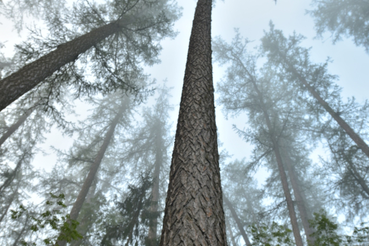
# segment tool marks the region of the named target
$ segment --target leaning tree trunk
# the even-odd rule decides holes
[[[159,191],[159,186],[160,170],[163,163],[164,142],[162,137],[161,124],[159,119],[157,119],[155,138],[155,157],[153,177],[153,182],[151,196],[151,200],[150,211],[153,217],[150,221],[149,226],[148,241],[147,246],[157,246],[157,227],[158,223],[157,216],[158,211]]]
[[[294,193],[298,210],[299,210],[300,216],[305,233],[307,241],[311,244],[314,244],[315,238],[311,234],[315,232],[313,230],[310,226],[309,219],[312,219],[312,216],[307,212],[306,203],[306,199],[305,195],[302,190],[301,192],[300,185],[296,172],[291,159],[287,152],[288,151],[283,151],[284,153],[284,159],[287,169],[288,174],[290,179],[292,188]]]
[[[36,108],[37,107],[31,107],[19,118],[17,122],[16,122],[11,126],[9,128],[0,139],[0,146],[15,132],[26,120],[32,113]]]
[[[223,198],[225,203],[231,212],[232,216],[236,223],[245,242],[247,246],[251,246],[251,244],[247,235],[244,229],[240,219],[237,214],[237,213],[234,208],[232,204],[224,194]]]
[[[121,105],[119,111],[111,123],[109,128],[106,134],[102,145],[99,150],[95,159],[90,168],[90,170],[84,182],[77,198],[74,204],[70,213],[70,220],[77,220],[80,211],[84,203],[89,190],[100,166],[102,160],[109,144],[114,135],[115,129],[119,121],[122,117],[123,113],[126,108],[125,105]],[[66,241],[58,241],[58,246],[66,246]]]
[[[211,24],[211,18],[212,0],[198,0],[191,34],[180,107],[170,173],[170,180],[168,189],[163,227],[160,245],[213,245],[227,245],[221,186],[214,102],[214,92],[212,78]]]
[[[16,72],[1,80],[0,81],[0,111],[2,110],[21,96],[35,87],[46,78],[66,64],[77,59],[79,55],[83,53],[107,37],[118,32],[122,27],[134,21],[132,16],[124,16],[119,20],[95,29],[90,32],[63,44],[59,45],[57,49],[31,63],[27,64]]]
[[[296,69],[287,59],[284,55],[279,52],[282,58],[284,63],[282,63],[287,70],[291,71],[293,75],[295,75],[298,79],[307,89],[324,109],[329,113],[332,117],[340,126],[350,137],[365,154],[369,157],[369,147],[365,142],[348,124],[345,120],[341,118],[339,114],[332,109],[329,105],[319,94],[307,81]]]
[[[270,134],[270,139],[272,143],[273,149],[277,162],[278,169],[281,180],[283,191],[286,198],[287,206],[294,236],[295,240],[297,246],[303,246],[303,242],[301,237],[296,215],[293,202],[288,185],[287,177],[286,175],[282,158],[278,143],[278,139],[273,132],[273,127],[266,107],[264,102],[263,95],[259,89],[256,83],[255,79],[249,71],[239,59],[238,60],[239,64],[241,65],[246,73],[249,77],[258,96],[263,113],[266,124]]]

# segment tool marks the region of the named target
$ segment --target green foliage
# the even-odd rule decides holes
[[[264,223],[260,224],[254,224],[249,227],[253,240],[253,241],[252,245],[257,246],[293,246],[294,242],[291,238],[291,233],[292,231],[284,225],[280,225],[277,223],[273,221],[271,225],[268,225]]]
[[[353,232],[351,236],[347,235],[339,235],[338,231],[338,225],[330,220],[325,212],[321,211],[320,213],[314,213],[314,219],[309,221],[310,225],[316,231],[312,235],[315,239],[314,243],[309,243],[309,246],[342,246],[359,245],[359,243],[364,243],[368,242],[369,234],[369,227],[364,227],[364,223],[361,223],[361,228],[355,227]]]
[[[315,232],[311,235],[315,238],[315,240],[314,244],[310,244],[316,246],[320,245],[325,246],[339,246],[342,241],[341,237],[337,234],[337,231],[338,225],[331,221],[329,219],[326,214],[327,213],[322,212],[320,213],[314,213],[314,219],[309,221],[311,228],[314,228]]]
[[[18,211],[11,210],[11,217],[14,221],[19,218],[25,214],[29,216],[33,220],[33,224],[29,227],[32,232],[38,232],[42,229],[49,228],[58,234],[61,234],[57,237],[48,237],[42,241],[47,245],[51,245],[58,246],[57,240],[63,240],[69,242],[76,240],[82,239],[82,236],[78,233],[76,229],[79,223],[75,220],[71,220],[69,215],[64,215],[61,210],[67,207],[63,202],[64,198],[65,200],[64,194],[55,195],[50,192],[51,200],[46,200],[45,204],[48,209],[44,212],[35,217],[35,213],[30,211],[21,204]],[[25,246],[32,245],[37,245],[33,242],[29,243],[22,239],[21,244]]]

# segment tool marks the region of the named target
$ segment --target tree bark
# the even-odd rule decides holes
[[[156,131],[155,136],[155,159],[153,177],[153,183],[151,195],[152,198],[151,201],[150,211],[154,217],[150,220],[148,238],[148,242],[147,246],[156,246],[157,238],[157,226],[158,222],[156,214],[158,213],[159,190],[160,172],[161,167],[163,163],[163,159],[164,143],[162,138],[161,123],[159,119],[157,119],[155,131]]]
[[[285,163],[287,167],[288,175],[289,175],[292,187],[296,201],[297,207],[299,211],[306,237],[307,241],[311,244],[314,244],[315,239],[312,235],[313,231],[309,223],[309,219],[312,219],[312,216],[308,213],[305,204],[306,206],[306,199],[305,194],[301,191],[299,181],[290,157],[287,152],[288,151],[284,151],[284,157]]]
[[[224,197],[224,201],[228,208],[230,209],[232,216],[236,223],[245,242],[247,246],[251,246],[251,244],[247,235],[244,229],[240,219],[237,214],[232,204],[224,194],[223,199]]]
[[[282,58],[284,62],[285,63],[281,63],[285,66],[286,69],[290,70],[307,89],[324,109],[329,113],[332,117],[342,128],[350,137],[365,154],[369,157],[369,147],[359,135],[347,124],[345,120],[341,118],[339,114],[332,109],[329,105],[319,94],[307,81],[296,69],[293,65],[291,65],[285,56],[278,51]]]
[[[99,150],[95,159],[90,168],[88,175],[85,180],[77,198],[71,210],[70,215],[70,220],[77,220],[80,211],[82,207],[92,183],[97,173],[99,167],[109,144],[114,135],[115,129],[119,121],[122,117],[123,113],[126,108],[125,105],[121,105],[119,111],[111,123],[109,128],[106,134],[102,145]],[[66,246],[66,241],[58,241],[59,246]]]
[[[180,107],[170,173],[170,180],[168,189],[163,227],[160,245],[213,245],[227,245],[220,176],[219,159],[215,118],[214,97],[214,91],[212,77],[211,25],[211,18],[212,0],[198,0],[191,34]]]
[[[264,103],[263,95],[259,89],[256,83],[255,79],[241,61],[237,58],[238,62],[243,68],[246,73],[249,77],[258,96],[262,109],[265,121],[270,135],[270,139],[272,143],[273,149],[277,162],[278,169],[280,174],[283,191],[286,198],[287,206],[289,213],[290,220],[295,240],[297,246],[303,246],[303,242],[301,237],[293,202],[288,185],[287,178],[285,171],[283,162],[278,142],[278,140],[273,131],[273,129],[267,109]]]
[[[37,107],[30,107],[18,120],[18,121],[11,126],[9,128],[5,134],[0,138],[0,146],[15,132],[26,120],[32,113],[36,108]]]
[[[5,108],[21,96],[32,89],[49,76],[66,64],[77,59],[79,55],[83,53],[107,37],[120,31],[122,27],[133,22],[135,18],[128,16],[124,16],[119,20],[95,29],[90,32],[63,44],[59,45],[57,49],[26,65],[16,72],[1,80],[0,81],[0,111]]]

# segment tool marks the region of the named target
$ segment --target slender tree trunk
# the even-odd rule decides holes
[[[229,200],[224,194],[223,197],[225,203],[230,210],[233,218],[235,221],[245,242],[247,246],[251,246],[251,244],[247,235],[244,229],[240,219],[237,214],[232,204]]]
[[[0,111],[2,110],[21,96],[32,89],[49,76],[66,64],[77,59],[79,55],[83,53],[104,39],[111,35],[116,33],[121,30],[122,26],[126,26],[134,21],[134,18],[129,16],[124,16],[119,20],[95,29],[90,32],[63,44],[59,45],[57,49],[31,63],[27,64],[16,72],[1,80],[0,81]]]
[[[151,201],[150,212],[155,216],[152,220],[151,218],[148,236],[148,246],[156,246],[157,238],[157,226],[158,222],[156,214],[158,213],[159,190],[159,184],[160,170],[163,163],[163,153],[164,149],[160,121],[156,120],[158,121],[156,125],[157,129],[155,137],[155,158],[153,178],[153,183],[151,195],[152,197]]]
[[[168,189],[163,227],[160,245],[164,246],[187,245],[227,245],[221,186],[215,117],[214,98],[214,91],[212,79],[211,23],[212,0],[198,0],[191,34],[182,94],[170,173],[170,180]]]
[[[26,215],[26,220],[23,226],[21,231],[19,233],[17,237],[12,245],[13,246],[15,246],[20,245],[18,243],[21,238],[23,234],[26,230],[26,227],[30,226],[28,224],[28,223],[30,216],[28,215]]]
[[[29,153],[25,152],[23,152],[22,156],[20,158],[17,163],[16,167],[15,168],[9,176],[0,187],[0,196],[4,196],[2,194],[5,190],[8,186],[9,187],[17,175],[22,166],[23,163],[25,159]]]
[[[79,216],[78,220],[80,223],[78,227],[79,227],[79,233],[81,234],[83,238],[72,242],[70,245],[73,246],[78,246],[82,245],[83,242],[84,244],[85,235],[86,237],[87,233],[91,227],[92,223],[91,218],[91,213],[86,213],[88,214],[84,214],[84,216],[82,218]],[[85,200],[84,204],[91,204],[92,202],[92,200],[95,196],[97,184],[96,179],[95,179],[90,188]]]
[[[15,192],[14,190],[7,205],[5,208],[5,210],[4,208],[0,217],[0,223],[2,222],[6,215],[8,211],[16,196],[18,192],[19,186],[19,182],[16,187]]]
[[[99,167],[109,144],[114,135],[115,128],[119,121],[122,117],[123,113],[126,108],[125,105],[122,105],[117,114],[111,123],[109,128],[106,134],[102,145],[95,159],[90,168],[88,175],[85,180],[77,198],[74,204],[70,213],[70,220],[77,220],[80,211],[82,207],[92,183],[97,173]],[[66,241],[58,241],[59,246],[66,246]]]
[[[229,220],[226,220],[226,226],[229,233],[229,236],[231,240],[231,244],[234,246],[238,246],[236,242],[235,243],[235,238],[233,234],[232,229],[230,225]]]
[[[32,107],[26,111],[18,120],[18,121],[11,126],[9,128],[6,132],[0,139],[0,146],[15,132],[26,120],[32,113],[36,108],[37,107]]]
[[[300,184],[291,159],[287,152],[288,151],[283,151],[284,153],[284,159],[290,179],[292,187],[296,201],[297,207],[299,211],[306,237],[307,242],[311,243],[309,244],[314,244],[315,239],[312,235],[313,231],[309,223],[309,219],[312,219],[311,215],[307,212],[306,205],[306,199],[305,194],[301,191],[300,186]]]
[[[284,62],[285,63],[281,63],[284,65],[286,69],[290,70],[307,89],[319,103],[332,117],[342,128],[350,137],[365,154],[369,157],[369,147],[359,135],[347,124],[345,120],[341,118],[339,114],[332,109],[329,105],[319,94],[296,69],[293,65],[289,63],[289,62],[285,56],[279,52]]]
[[[239,63],[243,68],[246,73],[249,77],[258,96],[262,109],[268,130],[269,130],[270,137],[277,162],[278,169],[280,174],[283,191],[286,198],[287,206],[289,213],[290,220],[295,240],[297,246],[303,246],[303,242],[301,237],[296,215],[293,202],[288,185],[287,178],[285,171],[283,162],[278,142],[278,140],[273,131],[273,127],[266,107],[264,103],[263,95],[259,89],[256,83],[255,79],[242,62],[238,59]]]

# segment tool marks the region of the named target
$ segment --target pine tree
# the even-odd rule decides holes
[[[367,52],[369,52],[369,3],[364,0],[325,0],[323,1],[313,0],[311,5],[314,9],[307,12],[314,18],[316,31],[319,37],[322,37],[323,33],[327,31],[332,33],[332,41],[334,43],[342,39],[342,37],[352,37],[354,42],[358,46],[364,46]]]
[[[124,77],[119,78],[118,74],[114,65],[122,66],[124,62],[137,61],[139,56],[149,64],[157,61],[157,57],[160,47],[157,43],[164,36],[172,35],[171,24],[177,17],[176,11],[167,0],[158,1],[154,4],[143,1],[129,1],[122,2],[111,1],[111,16],[105,17],[107,3],[102,6],[93,6],[92,10],[82,5],[76,11],[76,22],[80,23],[80,29],[89,31],[83,35],[79,35],[68,30],[61,21],[61,16],[54,16],[51,20],[50,26],[54,29],[56,36],[52,43],[46,45],[51,52],[38,58],[38,54],[43,54],[46,50],[39,50],[35,53],[33,48],[29,49],[21,48],[22,52],[32,58],[36,55],[36,59],[24,66],[16,72],[0,80],[0,111],[24,94],[34,88],[46,78],[67,64],[77,60],[83,53],[95,53],[88,60],[95,61],[95,69],[98,68],[97,77],[104,76],[103,82],[120,81],[114,89],[125,87]],[[112,83],[108,83],[107,88],[112,87]],[[90,14],[98,12],[97,17]],[[101,89],[101,85],[94,87]],[[111,79],[106,79],[108,74]],[[113,16],[113,20],[108,18]]]
[[[196,7],[189,47],[183,88],[171,167],[162,233],[160,245],[190,245],[194,244],[209,245],[227,245],[222,198],[222,192],[220,180],[219,159],[216,128],[212,76],[211,45],[211,12],[213,1],[209,0],[199,0]]]
[[[309,60],[309,50],[298,46],[302,39],[302,36],[294,35],[288,39],[284,37],[282,31],[274,29],[274,27],[271,22],[269,33],[265,33],[265,35],[262,39],[262,50],[266,53],[270,63],[274,63],[276,67],[282,69],[284,73],[284,76],[289,76],[289,79],[296,84],[296,90],[301,90],[301,94],[307,91],[313,96],[318,103],[340,126],[351,138],[364,153],[369,157],[369,146],[351,127],[341,116],[339,111],[332,108],[327,101],[328,100],[332,99],[337,92],[335,87],[331,80],[333,76],[326,73],[326,64],[320,65],[312,64]]]

